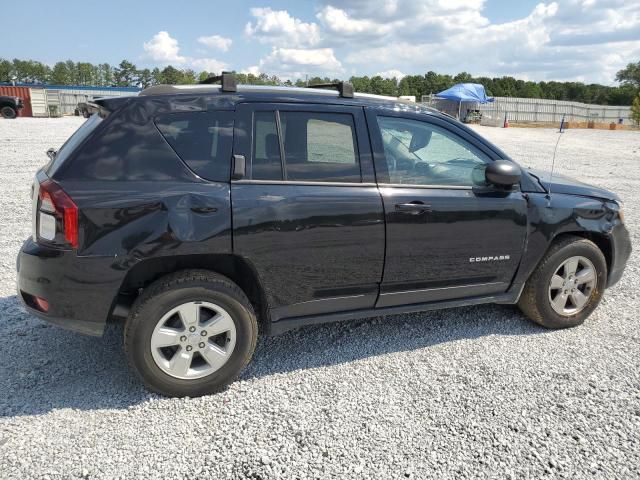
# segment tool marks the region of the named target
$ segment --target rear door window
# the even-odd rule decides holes
[[[212,111],[210,112],[189,112],[168,114],[157,117],[155,123],[166,140],[178,155],[197,175],[208,180],[217,181],[228,181],[230,176],[230,161],[232,153],[233,135],[233,111]]]
[[[361,182],[361,175],[353,116],[345,113],[327,113],[298,111],[294,112],[280,111],[280,118],[284,150],[286,179],[290,181],[354,182]]]
[[[283,180],[279,140],[278,137],[276,119],[276,112],[272,111],[258,111],[254,113],[253,151],[252,164],[252,178],[258,180]]]

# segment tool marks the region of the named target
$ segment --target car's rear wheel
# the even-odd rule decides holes
[[[0,109],[0,113],[3,117],[8,119],[12,119],[16,118],[17,114],[17,111],[13,108],[9,106],[5,106]]]
[[[605,257],[598,247],[590,240],[568,235],[552,245],[547,253],[528,280],[519,301],[519,307],[531,320],[548,328],[566,328],[582,324],[598,305],[603,295],[606,283],[607,270]]]
[[[257,321],[252,307],[246,296],[237,285],[227,278],[208,271],[189,270],[164,277],[149,286],[135,302],[125,328],[125,348],[130,365],[149,389],[167,396],[198,396],[218,392],[232,382],[251,359],[257,341]]]

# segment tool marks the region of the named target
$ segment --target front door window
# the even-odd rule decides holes
[[[484,166],[491,160],[466,141],[445,129],[429,123],[403,118],[379,116],[377,117],[383,144],[389,177],[389,183],[431,186],[474,186],[484,182]]]

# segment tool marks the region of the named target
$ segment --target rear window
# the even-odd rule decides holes
[[[63,145],[58,151],[55,158],[45,170],[50,177],[55,175],[56,172],[69,156],[97,127],[103,120],[99,114],[94,114],[88,119],[82,125]]]
[[[233,111],[214,111],[212,112],[191,112],[168,114],[157,117],[155,122],[160,132],[174,150],[182,159],[196,174],[205,179],[217,181],[228,181],[230,173],[230,161],[232,152],[233,132]]]

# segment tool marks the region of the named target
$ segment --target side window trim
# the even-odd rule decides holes
[[[276,130],[278,138],[281,165],[282,179],[284,181],[288,181],[287,174],[287,167],[286,156],[284,148],[282,127],[281,123],[280,114],[280,110],[276,110],[275,113]]]

